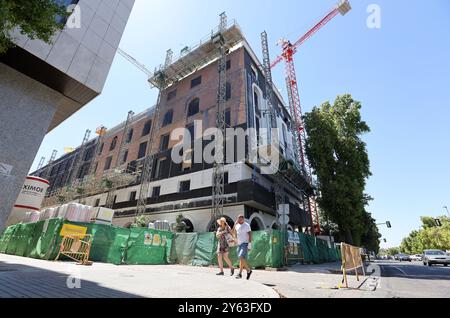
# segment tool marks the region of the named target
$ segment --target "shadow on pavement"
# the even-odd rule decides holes
[[[101,286],[96,283],[85,280],[78,274],[78,265],[73,263],[67,262],[68,267],[73,266],[73,274],[66,274],[26,265],[11,263],[7,263],[0,261],[0,298],[141,298],[139,296]],[[82,278],[78,282],[77,278]]]

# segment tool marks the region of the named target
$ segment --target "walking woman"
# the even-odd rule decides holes
[[[229,258],[229,253],[230,247],[228,242],[231,237],[232,239],[232,231],[230,227],[227,223],[225,218],[223,217],[216,221],[219,226],[216,233],[216,237],[218,238],[218,243],[217,254],[220,271],[217,275],[220,276],[224,276],[223,262],[223,258],[231,270],[231,276],[233,276],[235,270],[231,261]]]

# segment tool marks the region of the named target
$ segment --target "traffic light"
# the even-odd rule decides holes
[[[387,221],[386,224],[388,228],[391,228],[391,224],[390,221]]]
[[[442,225],[441,221],[439,220],[441,219],[435,219],[435,223],[437,227],[441,227]]]

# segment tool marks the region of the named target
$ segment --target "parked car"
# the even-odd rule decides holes
[[[400,262],[405,261],[411,262],[411,258],[410,255],[406,254],[398,254],[398,259]]]
[[[411,260],[416,261],[422,261],[422,255],[420,254],[416,254],[411,256]]]
[[[422,258],[423,260],[423,265],[426,265],[431,266],[434,264],[442,264],[447,267],[449,263],[450,265],[450,256],[447,255],[444,251],[438,250],[425,250]]]

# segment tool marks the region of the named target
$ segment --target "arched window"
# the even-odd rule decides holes
[[[150,134],[150,133],[152,122],[153,121],[149,120],[145,123],[142,133],[142,136],[146,136]]]
[[[192,116],[198,113],[199,111],[200,98],[196,98],[190,102],[188,106],[188,117]]]
[[[164,117],[162,127],[166,126],[172,123],[173,119],[173,110],[168,110],[170,111],[167,111]]]
[[[114,137],[111,143],[110,147],[110,151],[114,150],[117,144],[118,137],[116,137],[118,136]]]
[[[231,99],[232,95],[231,94],[231,83],[226,83],[226,99],[227,101]]]
[[[130,129],[130,130],[127,137],[126,142],[129,143],[131,142],[133,137],[134,129]]]

